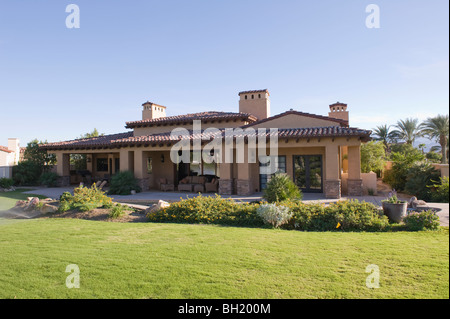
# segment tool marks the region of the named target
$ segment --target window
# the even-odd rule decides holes
[[[254,99],[254,95],[251,95],[251,98]]]
[[[97,158],[97,171],[100,172],[108,172],[108,159],[106,158]]]
[[[245,95],[245,100],[247,100],[247,95]]]
[[[263,174],[261,171],[262,171],[262,167],[270,166],[271,165],[270,161],[275,160],[276,170],[277,172],[286,173],[286,156],[271,157],[269,156],[261,156],[259,157],[260,161],[260,183],[261,190],[262,190],[266,189],[267,185],[271,178],[274,174]],[[261,163],[261,161],[264,162],[266,158],[270,158],[268,162],[266,163]]]
[[[258,94],[258,98],[261,98],[261,94]]]

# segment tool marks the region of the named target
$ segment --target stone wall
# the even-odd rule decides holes
[[[329,199],[337,199],[341,198],[341,180],[325,180],[324,187],[325,197]]]
[[[219,179],[219,194],[224,195],[232,195],[233,191],[233,180],[229,179]]]
[[[252,185],[251,181],[247,180],[237,180],[237,185],[236,189],[237,191],[237,195],[246,196],[253,194],[251,185]]]
[[[363,186],[362,179],[356,180],[350,180],[349,178],[348,183],[348,195],[351,196],[363,196]]]

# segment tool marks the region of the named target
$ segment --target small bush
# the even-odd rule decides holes
[[[414,212],[407,215],[403,220],[407,228],[407,229],[415,231],[424,230],[436,230],[439,228],[440,224],[439,218],[434,211],[430,210],[419,212]]]
[[[287,174],[281,173],[276,173],[270,180],[267,184],[267,187],[264,191],[264,199],[270,203],[283,201],[288,200],[302,200],[302,194],[299,189]]]
[[[430,186],[434,185],[433,184],[433,180],[439,180],[440,174],[434,167],[427,163],[417,163],[410,168],[406,177],[405,190],[410,194],[415,196],[419,199],[426,201],[430,201],[432,196],[432,192]]]
[[[110,210],[109,217],[114,219],[118,218],[122,216],[126,213],[126,210],[127,206],[125,205],[117,204],[113,206],[112,207]]]
[[[263,204],[258,207],[256,211],[257,215],[263,219],[265,223],[269,224],[276,228],[277,228],[284,224],[288,223],[292,216],[292,212],[290,212],[288,207],[282,206],[278,206],[275,204]]]
[[[130,195],[132,190],[134,190],[139,193],[142,189],[139,187],[138,182],[133,173],[129,171],[123,171],[125,172],[120,172],[113,176],[111,179],[109,194],[122,195]]]
[[[81,186],[74,189],[74,196],[67,192],[63,193],[60,198],[60,202],[59,211],[63,212],[69,210],[75,209],[81,211],[90,211],[94,209],[110,205],[112,202],[111,198],[107,197],[104,192],[98,189],[95,184],[90,188]]]
[[[203,196],[199,196],[172,203],[169,207],[161,209],[147,215],[150,221],[157,222],[197,223],[208,224],[219,224],[235,226],[264,226],[263,220],[256,214],[256,209],[260,206],[257,204],[237,203],[230,199],[225,199],[217,195],[215,197]]]
[[[322,203],[316,204],[305,204],[300,202],[292,203],[282,203],[286,206],[293,212],[293,216],[287,228],[293,228],[306,231],[380,231],[388,229],[389,222],[387,217],[379,214],[378,208],[373,204],[365,202],[360,202],[356,200],[350,201],[339,201],[326,206]]]
[[[445,203],[449,203],[449,177],[442,177],[444,178],[440,178],[440,183],[436,183],[431,186],[432,194],[431,192],[432,201],[434,202]]]
[[[8,189],[14,185],[14,180],[10,178],[0,178],[0,188]]]
[[[53,187],[57,186],[58,178],[58,174],[57,174],[53,172],[43,172],[39,180],[40,184],[49,187]]]

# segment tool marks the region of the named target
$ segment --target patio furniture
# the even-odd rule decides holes
[[[206,177],[202,176],[187,176],[180,181],[178,187],[178,191],[186,191],[193,192],[191,191],[198,192],[196,191],[204,192],[204,186],[206,181]],[[203,186],[201,187],[197,187],[197,191],[194,187],[197,185],[199,186]]]
[[[219,180],[217,178],[213,178],[210,182],[205,183],[205,191],[208,192],[213,192],[217,193],[218,191],[219,184]]]
[[[160,189],[162,191],[174,191],[175,189],[175,187],[173,183],[168,183],[167,179],[165,178],[161,178],[159,179]]]
[[[205,186],[202,184],[195,184],[193,187],[193,191],[196,193],[201,193],[205,192]]]

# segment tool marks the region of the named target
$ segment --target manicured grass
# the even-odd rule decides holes
[[[434,232],[403,232],[367,233],[307,232],[203,225],[140,223],[118,223],[65,219],[34,219],[0,224],[0,298],[449,298],[449,239],[448,228]],[[77,264],[80,269],[80,289],[68,289],[65,285],[68,264]],[[380,270],[380,289],[366,288],[366,267],[370,264],[377,264]]]
[[[0,211],[5,210],[7,210],[15,206],[16,202],[19,200],[25,200],[29,197],[37,197],[42,199],[46,196],[27,194],[22,193],[31,189],[18,189],[18,190],[10,192],[4,192],[0,193]]]

